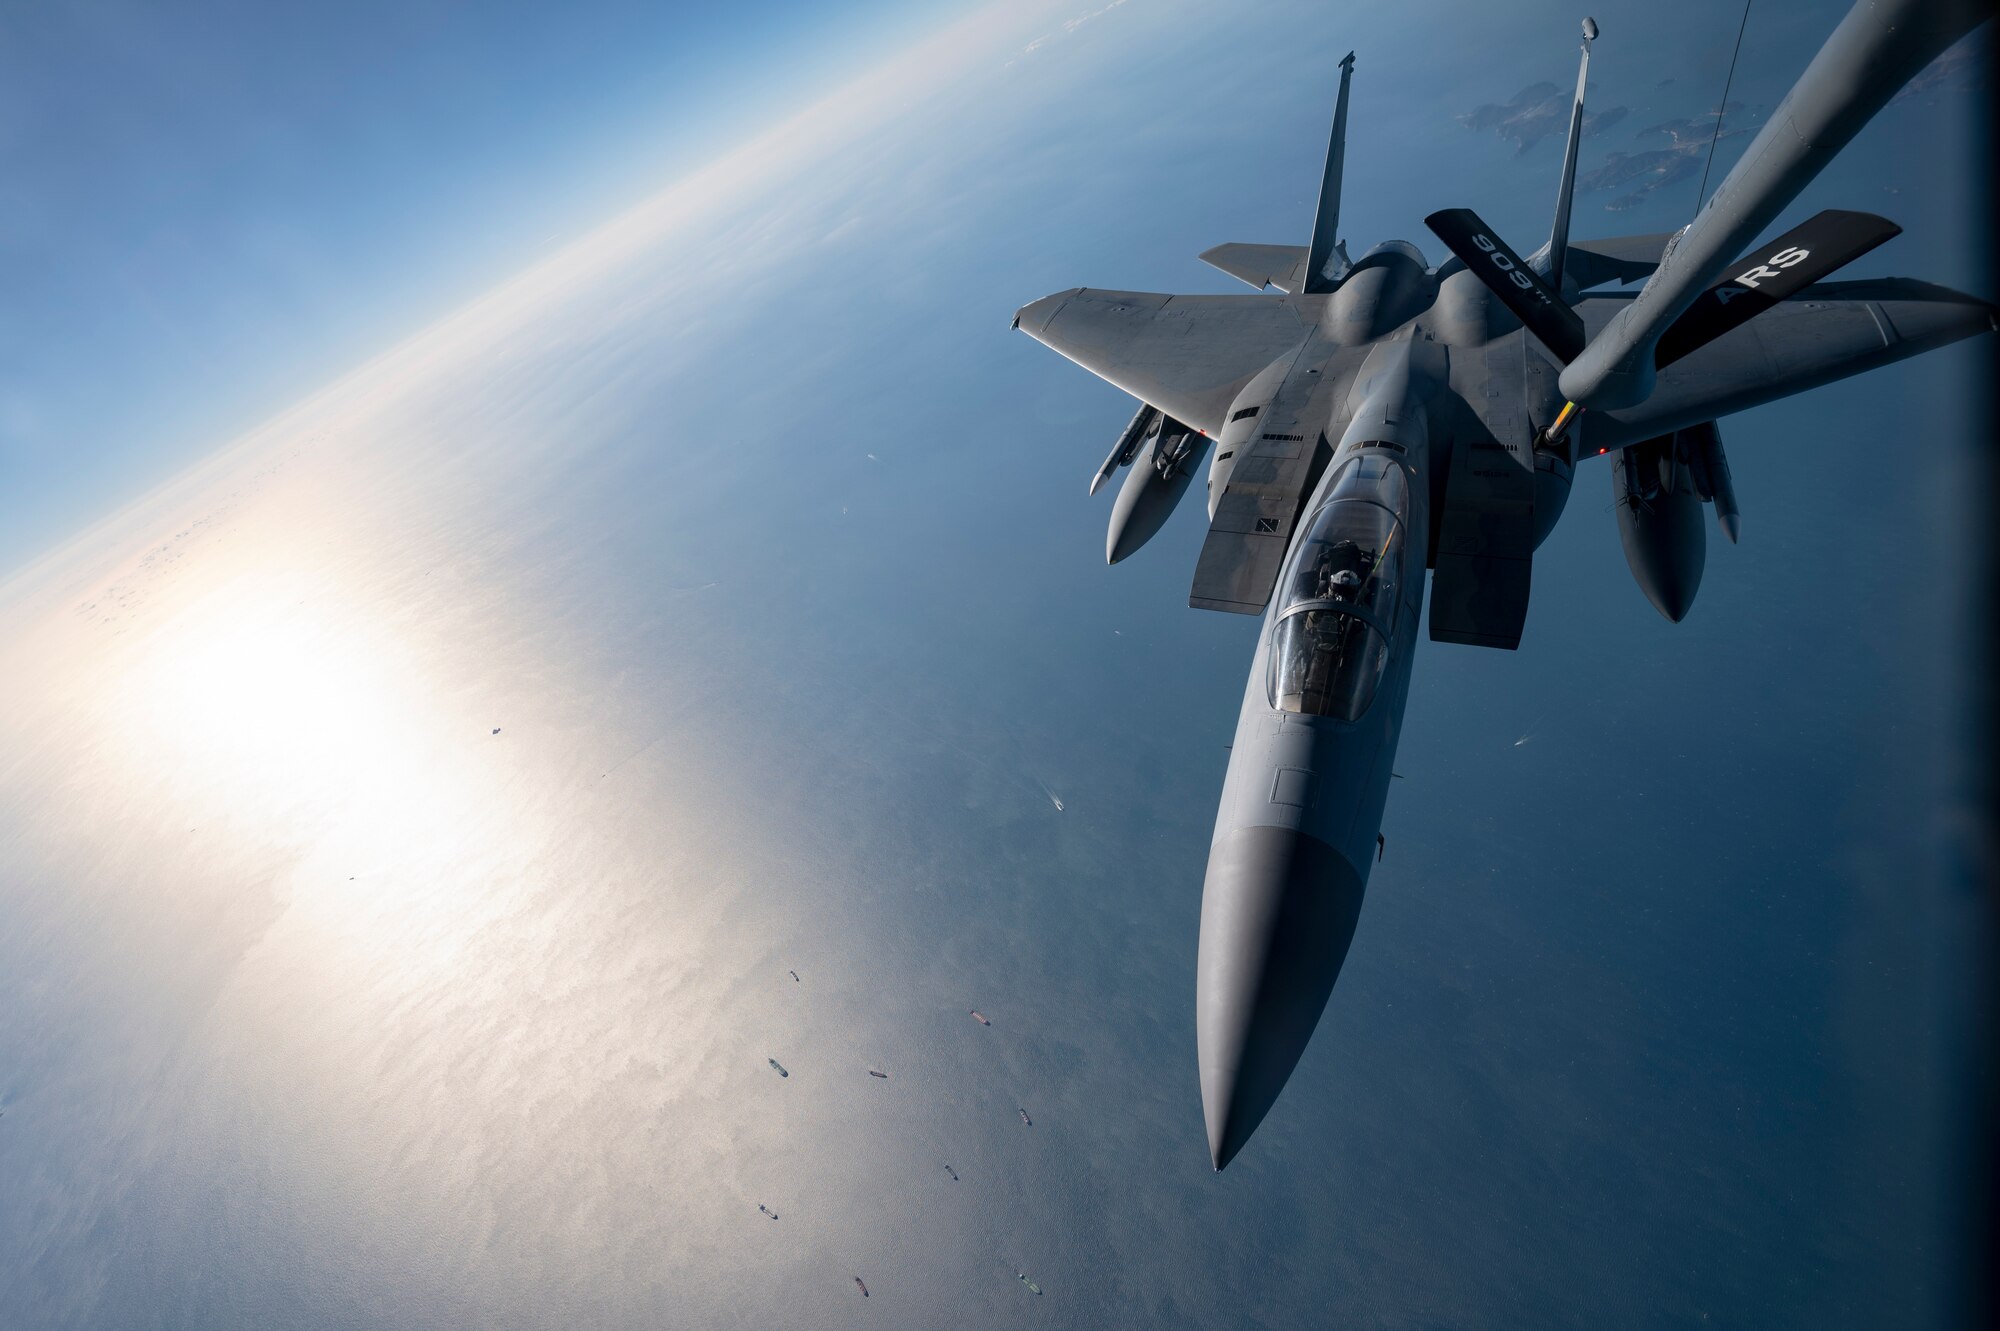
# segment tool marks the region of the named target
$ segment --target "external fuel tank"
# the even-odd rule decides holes
[[[1169,418],[1163,418],[1153,433],[1146,437],[1133,458],[1115,501],[1107,531],[1106,555],[1108,564],[1116,564],[1143,546],[1163,526],[1184,495],[1209,445],[1205,436]]]
[[[1621,544],[1630,572],[1650,603],[1671,622],[1680,622],[1689,611],[1700,584],[1705,562],[1705,533],[1702,517],[1702,499],[1675,436],[1669,434],[1623,449],[1612,468],[1612,488]]]

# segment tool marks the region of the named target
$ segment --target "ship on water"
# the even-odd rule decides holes
[[[787,1070],[774,1058],[767,1058],[770,1067],[774,1070],[782,1077],[788,1078],[789,1074]]]
[[[778,1219],[778,1215],[763,1204],[759,1203],[758,1210],[772,1220]]]
[[[1020,1108],[1018,1112],[1024,1124],[1032,1127],[1032,1122],[1025,1108]]]
[[[853,1279],[863,1297],[870,1297],[868,1289],[862,1280],[857,1274]]]
[[[954,1181],[960,1181],[953,1167],[948,1163],[943,1166]]]
[[[1038,1296],[1042,1294],[1041,1288],[1027,1277],[1024,1272],[1017,1272],[1018,1277],[1032,1293]]]
[[[888,1079],[889,1074],[871,1068],[868,1070],[871,1077],[882,1079]]]
[[[990,1020],[977,1010],[971,1010],[970,1015],[981,1024],[985,1026],[991,1026]]]
[[[800,982],[800,978],[795,969],[787,971],[796,982]]]

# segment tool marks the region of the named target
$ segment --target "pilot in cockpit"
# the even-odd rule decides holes
[[[1315,592],[1318,599],[1352,602],[1356,599],[1371,563],[1369,556],[1352,540],[1342,540],[1331,547],[1322,555],[1316,571]]]

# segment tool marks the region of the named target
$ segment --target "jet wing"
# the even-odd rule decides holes
[[[1788,396],[1999,327],[2000,310],[1972,296],[1913,279],[1886,279],[1815,284],[1659,371],[1656,390],[1645,402],[1630,408],[1587,415],[1585,451],[1618,448]],[[1588,297],[1576,307],[1593,337],[1631,297]]]
[[[1020,309],[1013,325],[1110,383],[1179,420],[1213,436],[1219,435],[1230,405],[1252,377],[1303,341],[1311,329],[1287,296],[1180,296],[1077,288],[1051,295]]]

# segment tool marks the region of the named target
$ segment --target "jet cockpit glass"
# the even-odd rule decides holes
[[[1334,610],[1306,609],[1283,618],[1277,625],[1270,658],[1269,683],[1271,706],[1281,711],[1353,721],[1365,714],[1387,665],[1388,645],[1383,635],[1358,616]]]
[[[1342,465],[1328,491],[1327,499],[1365,498],[1390,509],[1400,522],[1408,516],[1408,486],[1406,474],[1401,465],[1383,453],[1375,452],[1352,457]],[[1364,443],[1358,446],[1365,449],[1389,447],[1389,445]]]
[[[1401,579],[1401,524],[1389,510],[1368,500],[1336,499],[1319,509],[1300,545],[1284,590],[1283,610],[1313,602],[1337,602],[1363,607],[1386,628],[1391,627]]]
[[[1368,708],[1387,664],[1389,636],[1394,629],[1404,565],[1403,517],[1407,509],[1407,485],[1400,465],[1379,455],[1350,459],[1331,487],[1332,496],[1310,519],[1283,584],[1283,600],[1271,650],[1268,680],[1271,706],[1280,710],[1356,721]]]
[[[1376,454],[1350,460],[1335,479],[1329,500],[1314,513],[1298,546],[1283,591],[1281,614],[1311,602],[1338,602],[1361,606],[1386,631],[1392,629],[1402,572],[1402,520],[1407,507],[1407,484],[1400,464]]]

